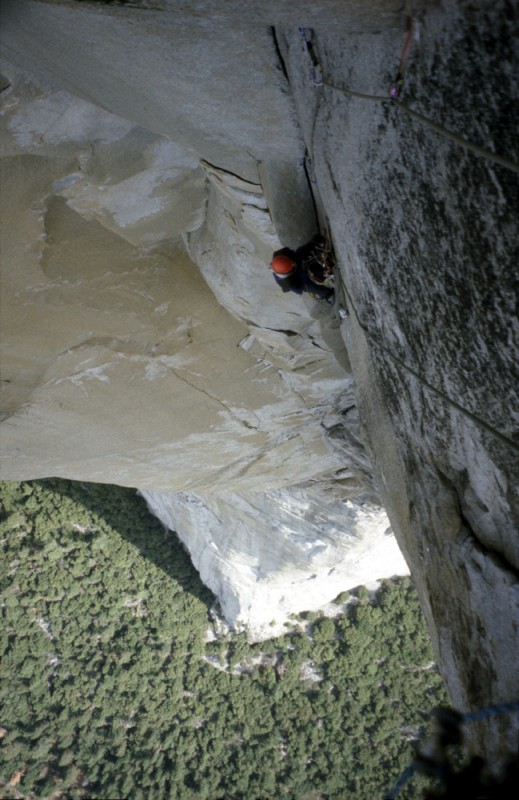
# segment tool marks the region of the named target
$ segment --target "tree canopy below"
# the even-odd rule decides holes
[[[283,637],[251,645],[243,633],[215,636],[210,611],[215,599],[198,576],[181,544],[153,517],[134,489],[50,479],[23,483],[0,482],[0,521],[2,618],[0,684],[0,783],[3,798],[44,798],[220,799],[367,800],[383,796],[413,759],[413,741],[421,737],[428,712],[446,700],[415,591],[408,578],[385,581],[374,596],[362,587],[336,599],[336,616],[308,613],[299,618]],[[398,797],[417,797],[409,785]]]

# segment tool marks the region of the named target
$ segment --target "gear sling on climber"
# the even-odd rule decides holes
[[[306,292],[317,299],[333,304],[334,292],[333,258],[330,251],[325,247],[325,238],[318,234],[309,242],[295,250],[286,247],[274,252],[271,265],[275,280],[284,292],[293,292],[300,295]]]

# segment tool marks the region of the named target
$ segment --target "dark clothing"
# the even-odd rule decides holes
[[[306,292],[315,298],[328,301],[333,303],[334,289],[320,282],[324,279],[323,266],[317,258],[318,252],[323,247],[324,241],[321,236],[315,236],[311,241],[294,251],[289,248],[283,248],[272,255],[287,255],[295,261],[296,267],[292,274],[283,278],[274,273],[275,280],[284,292],[292,292],[300,295]]]

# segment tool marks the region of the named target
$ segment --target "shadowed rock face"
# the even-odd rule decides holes
[[[306,580],[326,575],[335,556],[346,562],[351,541],[374,520],[372,547],[382,544],[387,526],[380,506],[374,512],[372,472],[418,589],[453,705],[463,711],[518,700],[519,572],[517,472],[517,167],[518,42],[514,4],[452,2],[415,10],[421,36],[414,42],[401,100],[403,108],[349,93],[386,97],[401,55],[404,21],[394,4],[311,3],[306,8],[325,82],[317,87],[292,12],[266,4],[253,12],[247,3],[178,4],[160,0],[135,9],[86,3],[17,3],[3,21],[6,60],[1,69],[13,86],[3,92],[4,220],[2,311],[5,395],[1,428],[5,478],[28,478],[51,474],[139,486],[165,524],[178,528],[196,560],[236,625],[255,618],[244,597],[255,597],[260,609],[270,591],[286,611],[283,582],[293,582],[295,598]],[[305,149],[311,157],[318,218],[329,220],[344,287],[341,299],[350,314],[340,325],[320,320],[322,309],[279,293],[268,271],[269,254],[279,244],[297,245],[315,231],[314,208],[303,165]],[[518,745],[514,718],[493,717],[467,730],[472,748],[487,755],[494,768]],[[286,508],[305,532],[298,538],[289,524],[284,544],[271,520],[285,520]],[[352,408],[357,402],[372,464],[360,441]],[[308,573],[300,572],[304,553],[312,551]],[[331,532],[343,509],[345,528]],[[274,569],[271,542],[279,547]]]

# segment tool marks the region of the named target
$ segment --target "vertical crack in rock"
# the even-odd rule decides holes
[[[284,58],[281,51],[280,45],[275,27],[272,25],[271,30],[272,38],[276,55],[278,60],[280,71],[281,69],[288,86],[289,84],[289,77],[287,69]]]

